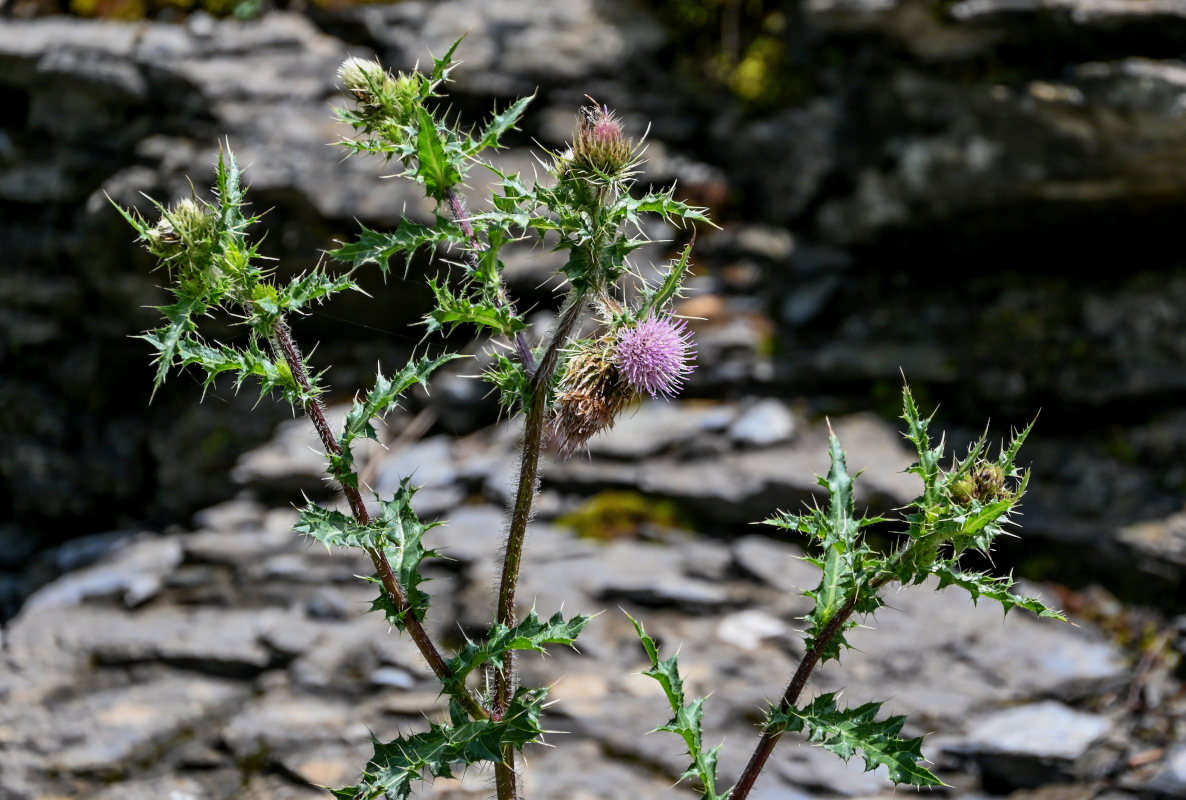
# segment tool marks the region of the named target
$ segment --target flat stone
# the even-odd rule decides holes
[[[1179,796],[1186,795],[1186,745],[1179,744],[1168,750],[1157,773],[1147,785],[1148,789],[1163,793],[1168,796]]]
[[[93,800],[215,800],[219,796],[208,782],[198,780],[191,777],[169,776],[141,780],[122,781],[92,795]]]
[[[795,429],[794,419],[789,409],[780,401],[771,398],[762,400],[742,411],[728,429],[728,436],[734,442],[744,447],[765,447],[790,441]]]
[[[26,746],[47,754],[44,767],[72,774],[121,774],[132,759],[152,753],[166,740],[196,726],[203,719],[242,700],[248,693],[246,686],[207,678],[174,676],[123,688],[86,694],[54,706],[22,709],[23,718],[9,721],[26,733]]]
[[[373,485],[379,497],[390,497],[399,487],[402,480],[410,478],[413,486],[431,488],[450,487],[458,477],[456,461],[452,454],[453,444],[452,436],[435,436],[420,441],[384,458],[379,468]]]
[[[313,786],[337,788],[353,784],[361,775],[364,767],[375,752],[368,740],[352,744],[320,743],[311,747],[302,746],[298,743],[288,743],[282,751],[274,754],[275,759],[290,774],[298,777]]]
[[[277,552],[302,549],[301,537],[290,530],[269,530],[263,526],[249,525],[232,529],[220,528],[203,530],[183,537],[182,542],[188,560],[203,563],[220,564],[236,567],[245,567]]]
[[[247,704],[221,731],[220,740],[239,758],[253,758],[264,752],[270,755],[282,753],[295,745],[324,741],[337,742],[366,742],[370,740],[367,726],[360,720],[358,704],[347,701],[288,691],[277,691]]]
[[[783,636],[790,633],[790,627],[783,621],[757,609],[749,609],[723,616],[717,624],[716,629],[717,638],[738,648],[749,651],[757,650],[764,640]]]
[[[297,618],[277,610],[224,610],[212,608],[185,609],[164,607],[127,615],[112,610],[81,607],[65,612],[50,608],[27,610],[15,620],[10,633],[10,647],[35,662],[37,652],[48,650],[63,651],[75,664],[91,659],[106,665],[125,665],[159,662],[216,675],[251,676],[267,668],[273,659],[273,652],[260,641],[272,627],[297,624]]]
[[[965,747],[971,752],[1004,753],[1038,759],[1073,760],[1083,755],[1091,744],[1109,731],[1111,724],[1106,716],[1076,711],[1056,701],[1045,701],[992,713],[973,720],[969,724]]]
[[[724,427],[736,413],[733,407],[657,401],[643,401],[638,408],[624,413],[609,430],[602,431],[588,441],[588,451],[596,457],[635,460],[652,456],[699,436],[703,437]]]
[[[27,609],[61,608],[79,605],[89,599],[118,595],[127,607],[136,607],[159,593],[168,574],[182,562],[181,544],[175,539],[167,539],[146,535],[118,546],[98,563],[66,574],[35,592],[26,602]]]
[[[990,703],[1006,703],[1023,697],[1043,696],[1082,697],[1118,685],[1128,673],[1126,659],[1118,647],[1098,634],[1075,629],[1057,620],[1036,618],[1018,609],[1003,618],[1000,607],[984,599],[975,606],[965,591],[952,587],[932,592],[934,582],[884,593],[888,605],[877,613],[875,624],[854,629],[846,635],[855,653],[876,653],[876,658],[847,657],[842,668],[830,663],[817,670],[815,680],[829,689],[845,689],[850,702],[888,699],[886,713],[908,714],[919,725],[954,724]]]
[[[1180,567],[1186,566],[1186,509],[1163,519],[1138,523],[1123,527],[1117,532],[1117,539],[1135,550],[1139,558],[1149,562],[1148,570],[1155,573],[1164,572],[1164,567],[1157,567],[1160,562],[1167,561]]]
[[[972,755],[987,774],[1011,787],[1026,788],[1072,779],[1074,762],[1084,756],[1092,744],[1106,735],[1112,728],[1112,720],[1102,715],[1080,712],[1054,701],[1045,701],[990,713],[972,720],[965,739],[959,746],[948,748]]]
[[[690,614],[717,612],[730,601],[728,592],[716,584],[687,577],[653,575],[649,577],[623,578],[606,580],[593,593],[594,598],[605,602],[626,601],[645,607],[674,607]]]
[[[765,536],[751,535],[736,539],[731,548],[735,564],[746,573],[785,593],[799,595],[818,586],[820,575],[818,568],[804,560],[801,548],[793,544],[785,544]]]

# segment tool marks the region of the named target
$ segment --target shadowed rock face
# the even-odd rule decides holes
[[[330,120],[336,66],[346,54],[376,54],[395,68],[409,68],[469,30],[453,85],[454,109],[473,121],[518,95],[539,89],[533,110],[500,162],[530,171],[530,139],[559,148],[586,93],[619,109],[633,134],[652,121],[647,181],[678,181],[689,197],[715,204],[727,230],[697,238],[698,272],[686,314],[710,318],[696,330],[700,361],[689,392],[712,397],[751,391],[806,398],[815,411],[892,410],[902,371],[963,439],[990,416],[1001,429],[1042,415],[1030,451],[1035,471],[1025,526],[1056,543],[1047,557],[1065,565],[1068,553],[1093,553],[1080,578],[1105,576],[1118,528],[1171,532],[1140,537],[1146,565],[1179,550],[1186,428],[1180,401],[1186,378],[1186,283],[1177,230],[1186,190],[1186,12],[1173,0],[805,0],[786,3],[786,80],[797,87],[792,105],[749,115],[728,97],[668,68],[675,48],[662,24],[627,2],[448,1],[362,7],[310,19],[280,12],[247,24],[195,15],[184,26],[101,24],[63,18],[5,22],[0,31],[0,440],[0,568],[19,575],[35,547],[83,532],[177,520],[232,490],[226,470],[244,444],[260,441],[287,411],[220,387],[197,407],[198,386],[176,378],[148,405],[147,347],[129,338],[154,323],[143,307],[163,301],[149,264],[105,199],[145,207],[140,191],[168,202],[206,183],[223,136],[246,165],[256,210],[267,209],[265,249],[285,275],[311,263],[320,248],[351,236],[357,219],[374,228],[430,213],[410,186],[378,178],[386,167],[325,147],[347,133]],[[425,299],[414,263],[407,282],[363,278],[379,303],[348,299],[296,323],[343,394],[365,381],[376,361],[403,361],[420,336],[405,331]],[[481,390],[449,373],[434,396],[449,427],[469,430],[494,418]],[[529,305],[549,306],[552,295],[538,283],[555,262],[538,250],[509,264],[513,290]],[[746,462],[722,485],[747,494],[755,465]],[[1173,595],[1173,571],[1144,588],[1151,597]]]

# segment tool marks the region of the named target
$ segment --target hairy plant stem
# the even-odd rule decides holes
[[[386,556],[379,548],[369,547],[365,550],[375,566],[378,575],[395,608],[402,612],[405,628],[430,667],[445,686],[452,686],[456,683],[451,670],[410,606]],[[305,396],[304,410],[311,420],[327,453],[341,455],[341,448],[326,418],[323,404],[315,395],[304,365],[303,357],[286,324],[280,321],[273,328],[273,344],[282,355]],[[372,520],[358,489],[342,484],[342,488],[356,520],[364,526]],[[478,700],[463,686],[456,686],[455,697],[474,719],[486,719],[490,716]]]
[[[575,293],[562,311],[551,339],[532,378],[530,403],[526,411],[520,471],[505,548],[495,621],[510,627],[515,624],[515,595],[521,565],[524,540],[538,481],[538,465],[547,413],[547,397],[560,352],[576,325],[584,305],[584,295]],[[507,709],[515,691],[514,651],[507,651],[504,657],[504,668],[495,672],[495,693],[491,717],[500,719]],[[495,765],[496,789],[498,800],[518,800],[517,776],[513,746],[505,746],[503,752],[503,762]]]
[[[855,594],[828,623],[810,650],[806,652],[783,694],[778,707],[780,711],[785,712],[793,707],[824,652],[856,608],[859,594]],[[746,800],[754,784],[782,735],[782,731],[771,731],[768,727],[763,732],[741,776],[731,791],[729,800]],[[887,570],[864,587],[865,592],[876,592],[893,577]],[[905,552],[904,548],[895,558],[900,558]]]

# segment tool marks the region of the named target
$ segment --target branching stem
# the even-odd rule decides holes
[[[387,557],[379,548],[369,547],[365,550],[375,566],[378,575],[395,608],[402,612],[406,629],[427,663],[444,685],[450,686],[455,683],[451,670],[410,606]],[[327,453],[341,456],[341,448],[326,418],[323,404],[315,395],[305,367],[303,357],[286,324],[279,322],[273,329],[274,345],[283,356],[305,397],[304,410],[311,420]],[[364,525],[370,524],[370,515],[358,489],[343,484],[342,488],[357,522]],[[459,686],[455,697],[475,719],[486,719],[490,715],[464,686]]]

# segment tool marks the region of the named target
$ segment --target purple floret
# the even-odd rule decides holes
[[[635,390],[648,393],[654,398],[661,396],[669,399],[678,394],[687,375],[692,372],[695,355],[691,335],[684,321],[677,321],[670,317],[652,317],[634,327],[625,327],[619,330],[615,349],[617,364],[622,374]]]

